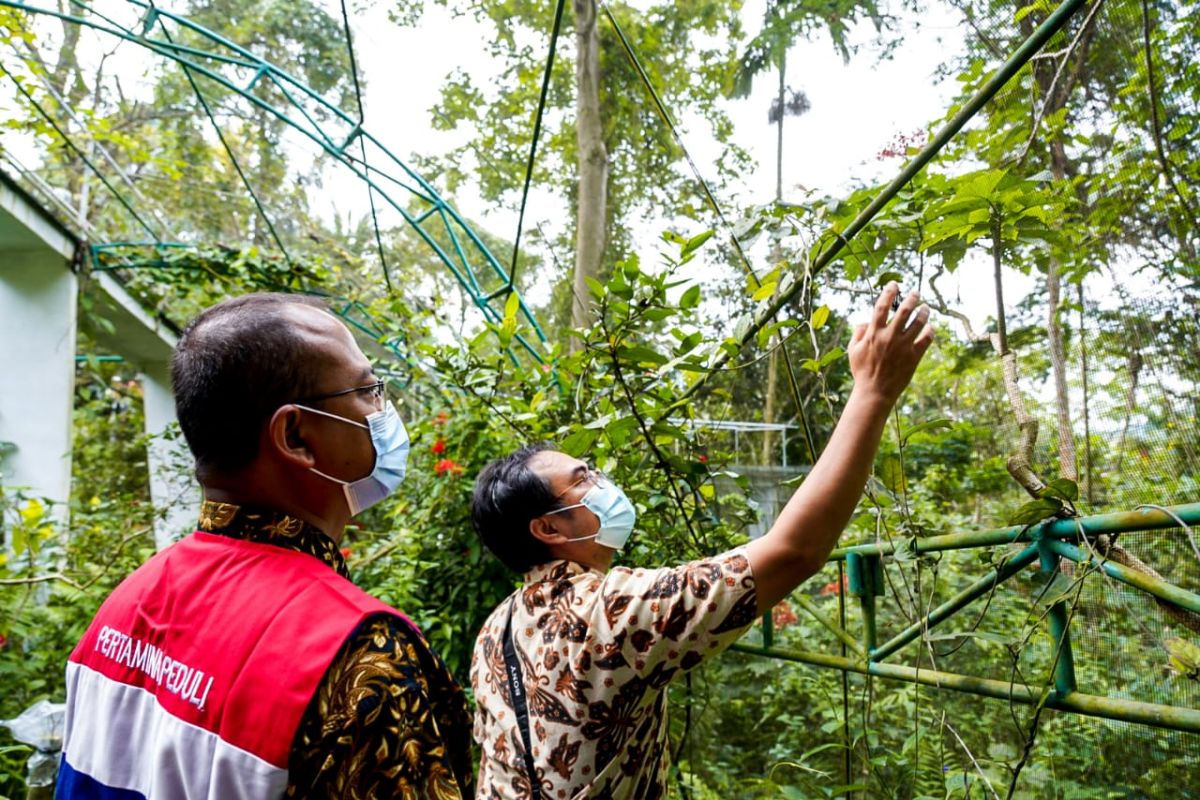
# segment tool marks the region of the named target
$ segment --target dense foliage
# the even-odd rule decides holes
[[[744,541],[752,519],[773,513],[753,474],[789,492],[811,461],[828,437],[850,384],[843,352],[851,315],[889,278],[923,290],[943,314],[943,335],[898,408],[847,540],[898,544],[886,564],[879,636],[895,634],[1012,554],[1005,547],[914,555],[912,538],[1032,522],[1045,516],[1195,500],[1200,489],[1200,269],[1195,188],[1200,182],[1200,66],[1194,2],[1088,5],[1013,84],[821,272],[812,266],[880,189],[745,210],[737,231],[742,249],[768,239],[772,264],[753,270],[704,217],[669,138],[634,101],[639,87],[611,41],[605,41],[615,197],[607,280],[589,284],[597,322],[589,330],[557,331],[544,365],[510,347],[526,329],[512,295],[503,320],[476,323],[425,245],[399,226],[374,235],[368,219],[327,221],[310,210],[321,164],[295,163],[280,122],[225,94],[210,99],[229,136],[224,148],[208,134],[184,75],[159,64],[148,97],[125,94],[83,62],[75,26],[48,31],[13,11],[1,18],[8,44],[31,57],[25,79],[38,98],[56,93],[89,113],[61,124],[106,145],[142,185],[152,185],[180,240],[202,246],[110,249],[89,268],[113,270],[135,294],[177,324],[220,297],[261,288],[328,294],[387,378],[415,443],[409,476],[398,495],[358,519],[343,540],[357,582],[411,614],[462,679],[480,621],[519,582],[483,550],[468,524],[471,477],[490,459],[528,442],[550,440],[612,475],[640,508],[638,532],[620,561],[652,566],[713,553]],[[1175,798],[1199,765],[1196,738],[731,652],[672,689],[672,742],[680,797]],[[6,483],[0,579],[0,719],[43,697],[62,699],[62,663],[101,599],[154,548],[137,365],[94,361],[78,365],[70,508],[54,508]],[[1081,690],[1196,708],[1198,666],[1174,642],[1198,637],[1149,601],[1082,568],[1049,576],[1031,567],[922,638],[901,662],[1048,688],[1055,656],[1045,622],[1050,604],[1065,603],[1073,619]],[[690,105],[723,145],[722,181],[745,166],[717,96],[782,63],[790,37],[829,36],[848,57],[855,14],[886,33],[901,7],[831,5],[819,15],[772,3],[762,31],[743,43],[738,3],[713,2],[624,13],[669,85],[668,98]],[[517,184],[522,112],[533,105],[537,79],[526,38],[541,25],[541,9],[512,1],[463,5],[500,31],[493,48],[506,69],[487,93],[456,75],[443,91],[439,124],[480,124],[448,182],[479,181],[490,198],[505,199]],[[261,51],[348,109],[351,97],[338,23],[316,4],[190,3],[194,17]],[[859,628],[861,615],[834,563],[773,612],[771,629],[749,633],[745,642],[841,655],[841,646],[809,610]],[[966,58],[945,68],[961,84],[961,104],[1052,7],[985,0],[963,3]],[[115,241],[130,222],[29,106],[17,104],[7,127],[33,137],[43,153],[39,174]],[[1200,586],[1200,564],[1178,533],[1128,538],[1127,546],[1178,586]],[[951,272],[984,295],[1028,275],[1035,291],[1001,300],[984,326],[973,326],[944,287]],[[557,116],[540,178],[570,202],[573,155],[568,115]],[[704,422],[763,419],[768,394],[792,429],[784,452]],[[20,797],[25,749],[0,734],[0,796]],[[676,219],[653,251],[639,254],[627,232],[648,209]],[[530,257],[525,279],[569,283],[559,264]],[[84,299],[79,350],[107,323]],[[271,230],[240,188],[242,167],[277,225]],[[466,152],[496,152],[505,166],[466,172]],[[390,292],[372,259],[377,246],[396,270]],[[879,154],[885,160],[913,154],[924,137]],[[555,109],[570,104],[566,82],[553,84]],[[1037,502],[1025,490],[1037,480],[1052,486]]]

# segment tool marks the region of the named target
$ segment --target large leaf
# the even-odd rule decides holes
[[[1076,482],[1066,478],[1059,478],[1049,482],[1041,491],[1042,498],[1052,498],[1074,503],[1079,497],[1079,489]]]
[[[1061,509],[1063,505],[1062,501],[1053,497],[1045,497],[1027,503],[1018,508],[1009,517],[1007,522],[1011,525],[1031,525],[1039,522],[1049,517],[1055,516]]]
[[[938,418],[940,419],[931,420],[917,424],[903,431],[901,435],[901,441],[906,441],[915,434],[953,427],[954,421],[948,418]]]

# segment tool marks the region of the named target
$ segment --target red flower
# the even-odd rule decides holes
[[[352,551],[350,547],[343,547],[339,549],[341,554],[344,559],[350,559]]]
[[[441,440],[437,440],[431,447],[431,452],[436,455],[439,455],[445,452],[446,448],[445,442]]]
[[[8,641],[7,637],[3,634],[0,634],[0,650],[1,650],[7,647]]]
[[[787,601],[782,601],[779,605],[775,606],[772,611],[772,620],[775,628],[782,629],[798,621],[798,617],[792,609],[790,605]]]
[[[836,579],[822,586],[818,593],[821,596],[826,596],[834,594],[841,594],[844,590],[848,588],[848,576],[843,576],[841,587],[839,591],[839,583]]]
[[[448,474],[456,475],[462,473],[466,468],[456,463],[453,459],[447,458],[443,458],[437,462],[434,469],[436,474],[441,475]]]
[[[698,457],[698,461],[701,463],[707,463],[708,461],[708,456],[705,454],[700,454]]]

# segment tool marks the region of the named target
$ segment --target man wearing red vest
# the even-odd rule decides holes
[[[225,301],[201,313],[182,334],[171,370],[179,421],[195,460],[205,499],[197,532],[148,560],[107,598],[68,662],[66,733],[58,787],[59,798],[461,798],[471,795],[470,730],[465,696],[416,628],[405,616],[351,585],[338,543],[348,519],[394,490],[407,468],[408,440],[403,424],[348,329],[315,300],[291,295],[254,294]]]

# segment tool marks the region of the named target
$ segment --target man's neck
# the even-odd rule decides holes
[[[343,519],[329,519],[285,500],[266,497],[256,493],[243,491],[227,487],[204,485],[203,490],[204,499],[234,505],[276,511],[306,522],[320,530],[336,544],[341,542],[347,520]]]
[[[590,569],[605,573],[610,569],[615,553],[612,549],[599,546],[589,547],[576,546],[550,548],[551,555],[557,559],[562,559],[578,563]]]

